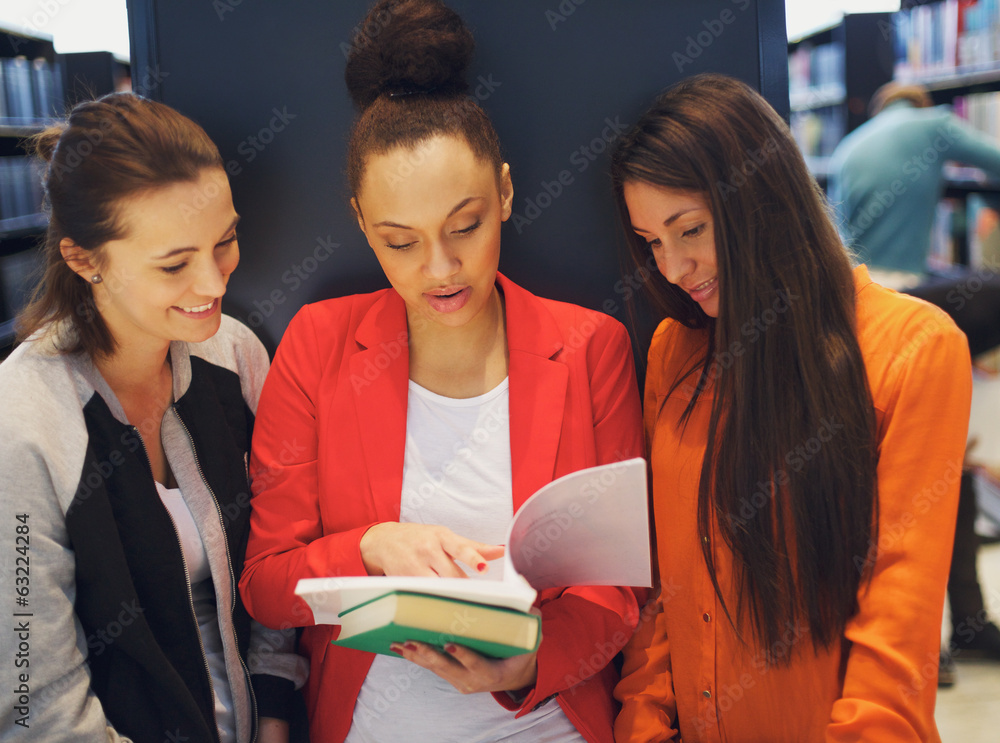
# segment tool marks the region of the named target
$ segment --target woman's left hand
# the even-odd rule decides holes
[[[520,690],[534,685],[537,675],[536,651],[503,659],[490,659],[464,646],[452,643],[446,644],[443,652],[431,645],[414,641],[395,643],[390,647],[402,657],[433,672],[450,683],[461,693],[496,692]]]

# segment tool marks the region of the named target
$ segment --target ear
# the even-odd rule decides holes
[[[60,242],[60,251],[63,259],[70,268],[89,283],[94,275],[99,273],[99,268],[94,264],[92,252],[84,249],[75,243],[69,238],[62,238]]]
[[[512,213],[513,189],[509,164],[504,162],[501,168],[500,181],[501,213],[501,221],[507,221]]]

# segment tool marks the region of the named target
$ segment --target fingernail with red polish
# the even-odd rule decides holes
[[[457,652],[457,646],[452,643],[447,643],[444,647],[445,651],[449,653],[449,654],[453,654]]]
[[[398,654],[402,654],[402,647],[395,643],[390,645],[390,650]]]
[[[407,641],[403,646],[406,650],[413,651],[417,650],[417,646],[412,642]]]
[[[482,572],[486,570],[487,568],[487,564],[488,563],[482,562],[477,565],[477,570],[478,572]]]

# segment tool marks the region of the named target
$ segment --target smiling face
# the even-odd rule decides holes
[[[385,154],[373,156],[367,161],[360,191],[352,202],[357,213],[359,224],[391,285],[403,298],[412,330],[413,323],[424,319],[445,327],[459,327],[486,320],[494,291],[499,259],[501,223],[510,217],[513,194],[508,168],[505,163],[498,183],[497,174],[489,164],[477,158],[464,139],[440,135],[410,148],[397,148]]]
[[[156,347],[177,339],[197,343],[213,336],[221,324],[221,298],[225,293],[228,279],[240,260],[235,228],[238,220],[225,171],[213,168],[202,171],[197,181],[176,183],[138,195],[121,204],[118,216],[125,228],[123,238],[102,245],[95,264],[88,266],[69,264],[89,281],[92,273],[100,273],[103,281],[93,286],[95,304],[120,347]]]
[[[671,283],[686,291],[709,317],[717,318],[719,313],[719,288],[713,218],[704,198],[699,193],[666,188],[639,181],[626,181],[623,186],[623,193],[633,230],[650,246],[659,272]]]

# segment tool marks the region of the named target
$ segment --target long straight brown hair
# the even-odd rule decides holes
[[[700,395],[711,385],[715,386],[698,495],[698,517],[701,536],[709,536],[713,522],[733,554],[737,608],[731,614],[718,581],[712,545],[702,539],[703,556],[727,617],[740,635],[740,619],[748,619],[758,645],[772,661],[787,661],[791,653],[774,651],[789,626],[804,622],[817,649],[840,640],[848,620],[858,611],[857,593],[871,566],[859,560],[877,540],[877,441],[873,404],[855,326],[855,287],[850,260],[828,216],[826,204],[783,120],[757,92],[737,80],[709,73],[684,80],[661,95],[615,148],[612,165],[614,195],[631,257],[637,267],[650,266],[651,248],[632,229],[622,189],[627,181],[697,193],[704,198],[713,216],[720,297],[718,319],[711,318],[684,292],[656,273],[644,284],[657,311],[707,335],[707,352],[674,383],[671,394],[685,378],[697,378],[692,398],[676,426],[683,427]],[[736,343],[743,353],[726,354]]]

